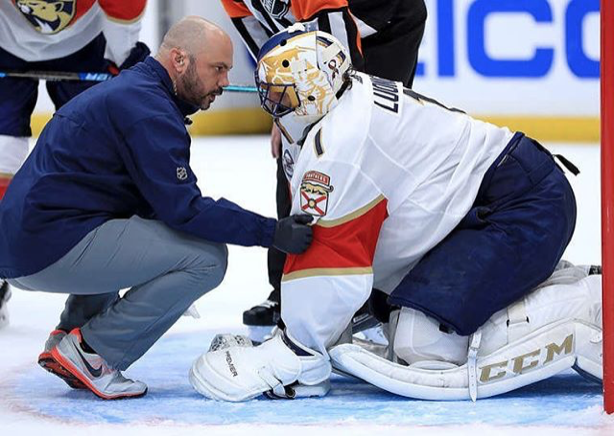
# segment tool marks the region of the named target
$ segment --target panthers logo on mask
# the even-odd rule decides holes
[[[54,34],[59,32],[69,25],[75,14],[76,4],[76,0],[13,0],[16,6],[23,15],[36,30],[44,34]]]

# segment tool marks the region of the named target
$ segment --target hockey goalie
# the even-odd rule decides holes
[[[189,378],[196,391],[214,400],[241,401],[265,394],[271,397],[291,398],[326,395],[332,368],[396,394],[413,398],[439,400],[476,399],[504,393],[571,368],[596,379],[602,378],[601,335],[601,276],[598,268],[576,267],[560,259],[573,234],[576,217],[575,197],[561,166],[576,174],[577,170],[566,158],[553,156],[536,141],[518,132],[485,123],[393,82],[351,71],[350,59],[341,44],[326,32],[310,31],[299,24],[272,37],[260,50],[255,77],[263,109],[270,113],[290,143],[282,150],[293,197],[293,212],[314,216],[314,242],[304,254],[287,258],[282,285],[282,317],[286,328],[256,347],[247,339],[230,335],[217,336],[210,350],[195,360]],[[387,325],[389,348],[376,351],[344,339],[350,319],[369,297],[373,288],[388,293]]]

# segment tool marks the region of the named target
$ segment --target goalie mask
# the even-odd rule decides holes
[[[341,43],[330,34],[319,31],[310,31],[304,24],[298,23],[275,35],[263,46],[259,53],[255,77],[262,108],[276,118],[280,118],[293,112],[293,116],[298,121],[308,124],[316,122],[336,106],[347,79],[347,73],[351,65],[349,55]]]

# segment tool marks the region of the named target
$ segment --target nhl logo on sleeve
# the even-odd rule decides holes
[[[188,173],[186,168],[184,167],[177,167],[176,173],[177,179],[183,181],[187,179],[188,177]]]
[[[282,19],[287,13],[289,9],[289,5],[290,1],[288,0],[263,0],[262,5],[267,12],[273,17],[278,20]]]
[[[335,189],[331,184],[330,176],[320,172],[314,171],[308,171],[303,177],[300,188],[300,204],[302,212],[321,217],[326,215],[329,198],[329,194]]]

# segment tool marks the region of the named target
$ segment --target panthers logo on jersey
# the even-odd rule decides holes
[[[287,13],[289,9],[289,0],[264,0],[262,3],[266,11],[273,17],[278,20],[283,18]]]
[[[76,4],[76,0],[13,0],[16,6],[33,27],[38,31],[44,34],[54,34],[59,32],[69,25],[75,14]]]
[[[300,203],[302,211],[311,215],[322,217],[326,215],[329,197],[334,188],[330,183],[330,176],[320,172],[314,171],[308,171],[303,177],[300,189]]]

